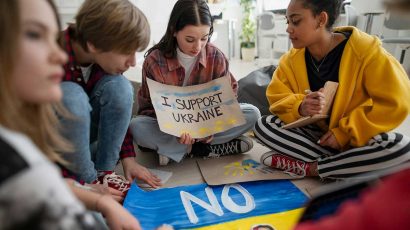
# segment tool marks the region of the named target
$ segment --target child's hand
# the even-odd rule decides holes
[[[306,95],[303,100],[299,108],[299,112],[301,116],[311,116],[317,114],[321,114],[325,104],[325,98],[323,92],[323,88],[320,90],[315,92],[311,92]]]
[[[191,135],[187,133],[183,133],[182,135],[181,133],[181,136],[178,141],[179,141],[180,144],[191,145],[194,143],[195,143],[195,139],[194,139],[190,136]]]
[[[118,203],[108,196],[102,195],[97,201],[96,206],[96,210],[103,214],[110,229],[119,230],[140,230],[141,227],[137,219],[133,216],[124,208]]]
[[[322,146],[327,146],[337,150],[341,150],[341,147],[333,133],[330,131],[329,131],[326,133],[319,139],[318,144]]]
[[[164,224],[165,225],[162,225],[155,230],[174,230],[174,228],[172,226]]]
[[[162,186],[161,181],[157,176],[153,174],[145,167],[137,163],[133,157],[128,157],[130,158],[126,158],[122,159],[123,168],[125,177],[128,181],[132,181],[136,178],[143,181],[154,188],[158,188],[158,187]]]
[[[212,134],[211,136],[205,137],[206,138],[196,139],[196,142],[200,142],[208,144],[211,142],[212,142],[212,141],[214,137]]]
[[[122,192],[112,188],[110,188],[101,184],[85,184],[85,186],[91,188],[91,191],[103,195],[109,195],[115,200],[120,203],[124,200],[124,195]]]
[[[72,179],[66,178],[65,179],[65,180],[70,187],[71,188],[73,187],[82,189],[88,191],[89,191],[103,195],[110,195],[112,198],[120,203],[122,202],[124,198],[124,194],[122,192],[112,188],[110,188],[101,184],[90,184],[86,183],[82,185]]]

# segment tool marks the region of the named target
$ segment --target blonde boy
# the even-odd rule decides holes
[[[159,180],[144,167],[135,162],[135,154],[132,142],[132,136],[127,130],[130,121],[133,99],[133,89],[130,82],[121,74],[136,64],[135,52],[144,50],[149,42],[150,31],[147,19],[139,9],[127,0],[86,0],[81,7],[77,15],[75,24],[71,24],[62,34],[61,45],[69,55],[69,62],[64,66],[66,73],[62,84],[63,94],[63,103],[77,119],[63,119],[64,130],[63,135],[74,144],[76,152],[64,154],[64,158],[70,162],[70,168],[80,180],[90,183],[107,183],[111,187],[125,194],[130,185],[126,179],[113,173],[114,168],[120,156],[127,180],[138,178],[143,180],[155,187],[159,185]]]

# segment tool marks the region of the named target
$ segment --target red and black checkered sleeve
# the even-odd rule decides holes
[[[81,180],[76,174],[75,176],[75,173],[68,169],[63,165],[59,163],[56,163],[56,165],[60,168],[63,179],[64,178],[72,179],[83,185],[85,184],[85,181]]]
[[[120,154],[120,158],[122,159],[130,157],[134,157],[136,156],[135,151],[133,144],[133,138],[132,134],[130,130],[130,128],[128,128],[127,132],[122,145],[121,148]]]

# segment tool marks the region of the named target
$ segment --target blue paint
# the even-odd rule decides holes
[[[230,105],[234,103],[235,101],[236,100],[232,99],[230,100],[229,100],[223,103],[223,104],[228,105]]]
[[[205,191],[207,184],[202,184],[169,188],[148,192],[143,191],[133,184],[124,202],[124,207],[130,211],[140,222],[144,229],[154,229],[158,226],[165,223],[173,226],[177,229],[207,226],[215,224],[249,217],[282,212],[300,208],[307,201],[307,197],[296,187],[289,181],[281,180],[275,181],[264,181],[240,183],[254,198],[255,205],[255,209],[247,213],[241,214],[231,212],[222,205],[221,198],[221,193],[224,185],[211,187],[213,190],[224,213],[224,215],[220,217],[193,203],[192,204],[199,221],[197,224],[191,224],[182,203],[180,196],[180,191],[185,191],[195,196],[209,204]],[[237,205],[245,205],[245,200],[241,193],[234,189],[230,189],[229,195]]]
[[[174,94],[173,91],[171,91],[167,89],[162,89],[164,90],[158,90],[157,89],[156,94],[166,96],[168,97]]]
[[[210,86],[212,87],[207,88],[197,91],[183,93],[179,93],[175,92],[174,95],[176,97],[186,97],[199,96],[203,94],[206,94],[218,91],[223,87],[220,85],[216,85],[214,86]]]
[[[220,85],[216,85],[197,91],[188,92],[184,93],[172,92],[168,90],[158,90],[157,93],[158,94],[166,96],[170,96],[172,95],[179,98],[184,97],[201,96],[199,95],[215,92],[221,90],[222,86]]]
[[[167,107],[162,104],[162,102],[157,101],[153,101],[153,104],[154,108],[160,111],[166,111],[166,109]]]
[[[247,160],[243,160],[241,163],[242,166],[251,166],[252,168],[256,168],[261,164],[259,163],[254,160],[250,159],[245,159]]]
[[[199,110],[197,109],[195,110],[202,111],[207,110],[216,107],[220,107],[222,105],[233,105],[231,104],[235,103],[234,99],[230,99],[232,100],[225,101],[225,102],[210,106],[207,106],[200,109]],[[165,106],[161,103],[163,102],[153,101],[154,108],[161,111],[164,111],[169,108],[169,106]],[[173,110],[177,110],[175,103],[174,102],[170,104]]]

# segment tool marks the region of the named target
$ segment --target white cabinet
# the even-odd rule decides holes
[[[226,56],[229,60],[235,56],[234,47],[235,47],[234,38],[235,31],[234,30],[234,21],[232,20],[215,20],[213,26],[214,29],[213,34],[211,38],[211,42],[221,50]]]
[[[276,36],[274,40],[274,45],[273,50],[274,54],[274,58],[278,58],[279,57],[290,49],[290,42],[288,34],[286,31],[287,27],[285,15],[281,14],[276,14],[275,17],[275,25],[274,29],[273,29]]]

